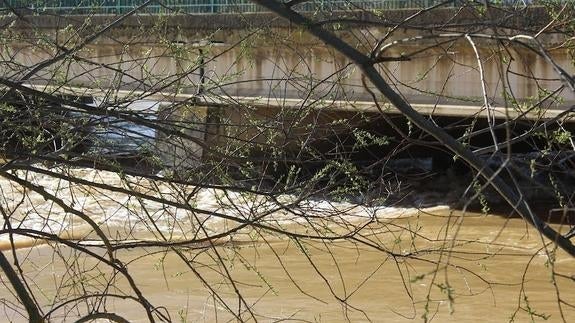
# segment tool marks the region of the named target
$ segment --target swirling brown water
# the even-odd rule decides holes
[[[294,240],[272,234],[244,232],[213,248],[187,250],[186,255],[195,255],[193,266],[206,282],[237,311],[237,300],[232,287],[222,274],[224,265],[246,299],[259,315],[258,320],[266,322],[287,319],[327,322],[352,321],[398,322],[421,321],[426,317],[438,322],[507,322],[516,312],[515,322],[540,321],[543,316],[554,322],[575,317],[575,310],[564,304],[559,306],[558,298],[567,303],[575,302],[573,283],[575,261],[559,251],[554,253],[551,246],[545,249],[543,240],[520,219],[455,211],[438,207],[420,211],[405,209],[382,208],[359,239],[364,243],[348,240],[326,242],[305,240],[303,247],[297,246]],[[121,250],[116,254],[128,267],[136,282],[154,305],[166,307],[174,321],[227,321],[232,317],[213,297],[184,261],[165,248],[152,247]],[[16,250],[32,289],[45,310],[49,309],[55,297],[78,287],[81,282],[74,279],[71,269],[110,275],[105,268],[96,269],[97,262],[64,247],[51,244]],[[82,205],[84,211],[93,212],[111,237],[152,240],[158,238],[147,229],[143,218],[137,224],[128,211],[136,209],[131,203],[119,194],[105,200],[101,192],[90,192],[94,197],[75,195],[75,205]],[[94,236],[84,223],[73,223],[65,216],[52,211],[62,237],[79,239]],[[115,299],[105,305],[106,310],[121,314],[133,321],[146,321],[142,309],[133,302]],[[33,199],[21,209],[32,225],[40,225],[33,217],[33,211],[41,215],[49,209],[45,202]],[[343,203],[332,203],[329,207],[345,209],[353,223],[364,221],[367,210]],[[189,228],[175,226],[167,219],[162,219],[164,233],[178,239],[187,236]],[[207,209],[222,209],[221,204],[214,203],[213,192],[204,191],[197,204]],[[411,257],[392,257],[369,246],[369,241],[399,254],[412,253]],[[0,308],[7,320],[26,321],[7,305]],[[110,181],[109,175],[82,169],[82,176]],[[0,292],[5,304],[16,301],[8,287]],[[113,281],[112,290],[127,290],[127,283],[119,278]],[[2,181],[4,198],[9,200],[10,195],[18,191]],[[73,311],[54,317],[69,321],[78,316]],[[208,224],[215,231],[227,225],[223,220]],[[286,221],[283,228],[301,230],[300,224]],[[223,263],[213,259],[215,250],[223,259]],[[24,247],[30,247],[32,240],[20,240]],[[186,216],[176,212],[171,219],[182,219]],[[320,209],[326,202],[314,203],[314,209]],[[93,275],[92,284],[97,285],[99,275]],[[150,204],[150,210],[162,209]],[[90,247],[94,250],[104,253],[99,247]]]

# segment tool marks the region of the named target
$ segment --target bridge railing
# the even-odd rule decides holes
[[[5,0],[0,2],[0,14],[8,12],[8,6],[18,9],[27,9],[34,13],[51,12],[65,14],[121,14],[129,11],[144,2],[140,0],[118,0],[114,1],[108,0]],[[264,9],[248,0],[160,0],[149,5],[142,11],[148,13],[172,13],[177,12],[203,14],[208,14],[238,12],[264,12]],[[442,2],[441,0],[313,0],[296,6],[297,10],[312,12],[318,10],[326,10],[369,9],[379,9],[383,10],[400,9],[421,8]],[[533,0],[503,0],[502,3],[515,4],[527,4]]]

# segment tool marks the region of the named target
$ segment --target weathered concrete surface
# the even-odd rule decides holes
[[[155,143],[155,153],[161,160],[163,165],[175,169],[192,169],[202,163],[203,156],[203,149],[201,145],[194,141],[180,136],[172,136],[157,131]],[[186,136],[197,139],[200,142],[204,142],[206,135],[206,118],[207,108],[188,104],[176,105],[160,106],[158,113],[158,121],[180,131]]]
[[[132,16],[77,52],[77,57],[68,59],[62,64],[55,64],[37,73],[30,81],[37,83],[49,82],[105,89],[112,88],[147,90],[159,89],[182,93],[197,93],[199,85],[200,65],[205,67],[206,93],[240,96],[258,96],[282,99],[371,100],[371,96],[362,85],[360,73],[332,49],[328,48],[302,30],[293,27],[290,22],[265,14],[219,15]],[[416,55],[412,60],[381,64],[381,69],[391,83],[413,103],[483,106],[484,99],[477,59],[470,43],[460,36],[456,41],[437,46],[438,40],[417,40],[390,47],[386,56],[395,57],[436,45]],[[24,74],[31,66],[50,59],[59,52],[53,44],[70,48],[97,29],[116,18],[108,16],[71,16],[65,17],[33,16],[26,21],[3,18],[8,27],[4,32],[6,43],[0,54],[1,58],[15,64],[2,64],[0,73],[4,78]],[[508,47],[509,51],[500,48],[495,40],[474,39],[483,65],[486,97],[490,104],[502,106],[506,96],[511,95],[520,100],[536,100],[545,90],[553,91],[561,86],[555,70],[541,57],[516,44]],[[450,16],[452,24],[459,25],[497,21],[509,28],[520,26],[535,29],[549,19],[545,10],[536,7],[510,19],[504,11],[491,10],[480,21],[476,13],[468,10],[457,12],[452,9],[444,9],[425,14],[410,23],[411,31],[396,31],[390,41],[418,35],[432,35],[421,28],[440,25]],[[382,20],[368,13],[353,13],[364,21],[363,25],[338,31],[346,40],[367,52],[374,42],[387,32],[387,26],[393,25],[414,12],[407,10],[384,12]],[[572,56],[567,49],[557,49],[549,53],[569,74],[573,72]],[[547,33],[540,38],[546,45],[559,43],[566,37],[559,33]],[[557,93],[565,105],[575,102],[575,94],[565,90]],[[205,62],[201,65],[199,40],[224,43],[200,47]],[[498,55],[508,56],[509,66],[497,64]],[[511,72],[506,79],[501,77],[507,69]],[[534,83],[531,76],[542,79]],[[29,38],[35,32],[35,38]]]

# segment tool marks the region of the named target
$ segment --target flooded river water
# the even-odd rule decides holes
[[[300,200],[293,196],[265,197],[213,189],[197,190],[134,178],[122,178],[116,174],[76,168],[66,173],[93,183],[73,183],[37,173],[9,172],[19,178],[25,178],[93,220],[117,248],[113,256],[125,264],[134,281],[151,304],[175,322],[206,322],[238,320],[271,322],[283,320],[305,322],[402,322],[431,320],[441,322],[571,321],[575,316],[574,260],[560,251],[556,251],[521,219],[451,210],[443,205],[420,210],[387,206],[365,207],[343,202]],[[5,229],[1,236],[3,253],[8,257],[17,256],[30,289],[44,314],[49,313],[52,321],[73,321],[88,312],[113,312],[135,322],[148,321],[143,307],[126,297],[134,294],[125,278],[93,257],[60,244],[13,235],[14,245],[21,247],[12,254],[10,236]],[[7,179],[0,180],[5,221],[15,229],[31,229],[82,242],[87,249],[106,257],[100,238],[84,220],[62,209],[58,204]],[[0,279],[6,287],[0,291],[2,321],[27,321],[6,277]],[[135,246],[128,243],[163,241],[197,241],[223,232],[228,233],[209,243],[184,245],[173,249],[159,246]],[[143,195],[133,195],[98,187],[94,183],[119,188],[129,188]],[[122,296],[103,298],[93,296],[67,303],[70,299],[105,293]],[[146,196],[163,198],[170,203],[186,200],[186,206],[160,202]],[[238,224],[257,220],[262,226],[247,225],[238,229]]]

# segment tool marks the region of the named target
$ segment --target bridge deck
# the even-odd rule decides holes
[[[127,100],[148,100],[162,102],[192,102],[200,106],[229,106],[237,104],[273,108],[299,108],[312,105],[315,110],[328,109],[334,111],[353,111],[378,113],[380,108],[383,112],[391,114],[399,114],[398,110],[391,104],[381,101],[377,105],[372,101],[307,100],[287,98],[276,98],[233,96],[211,96],[164,92],[150,92],[129,90],[103,89],[95,89],[79,87],[62,87],[26,84],[31,88],[48,93],[81,97],[93,97],[97,98],[110,97]],[[424,115],[459,117],[486,117],[490,115],[501,120],[507,118],[511,119],[520,118],[530,120],[536,120],[561,119],[567,122],[575,122],[575,107],[566,108],[560,107],[543,109],[535,108],[523,111],[516,109],[499,106],[486,108],[482,106],[446,104],[430,104],[416,103],[411,105],[415,110]]]

